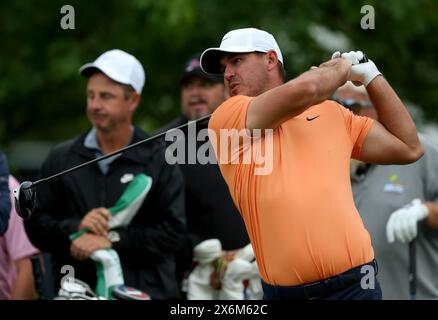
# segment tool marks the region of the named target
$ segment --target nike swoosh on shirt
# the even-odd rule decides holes
[[[319,115],[311,118],[307,117],[306,118],[307,121],[311,121],[319,117]]]

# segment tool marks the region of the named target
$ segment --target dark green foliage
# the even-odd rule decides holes
[[[69,138],[88,126],[85,114],[85,80],[77,74],[81,64],[94,60],[103,51],[113,48],[123,49],[137,56],[145,67],[147,76],[142,102],[135,119],[136,123],[151,131],[178,115],[180,111],[178,79],[183,64],[187,57],[210,46],[218,46],[224,33],[232,28],[253,26],[266,29],[276,37],[283,51],[288,79],[331,57],[331,51],[322,47],[309,34],[309,25],[324,26],[334,32],[341,32],[350,39],[351,49],[365,50],[404,99],[408,99],[421,107],[428,120],[437,121],[438,87],[437,53],[438,49],[438,1],[432,0],[332,1],[250,0],[140,0],[120,1],[75,0],[67,2],[75,8],[75,30],[64,30],[59,26],[63,15],[59,12],[65,1],[0,1],[1,58],[0,63],[0,106],[3,116],[0,120],[0,142],[5,149],[17,140],[45,140],[56,142]],[[362,30],[359,25],[363,15],[359,11],[364,4],[374,5],[376,17],[376,30]]]

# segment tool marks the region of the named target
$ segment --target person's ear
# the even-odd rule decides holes
[[[129,100],[129,106],[132,111],[133,112],[134,112],[140,103],[141,99],[141,95],[136,92],[134,92],[130,95]]]
[[[270,71],[277,68],[279,61],[277,55],[277,53],[273,50],[271,50],[266,53],[267,58],[267,62],[268,70]]]

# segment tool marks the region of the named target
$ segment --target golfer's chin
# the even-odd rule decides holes
[[[242,94],[238,88],[239,87],[236,87],[230,90],[229,91],[229,96],[231,97],[236,96]]]
[[[248,90],[244,90],[246,89],[239,85],[238,85],[233,88],[234,89],[229,90],[229,93],[230,97],[236,96],[238,95],[251,96],[250,91]]]

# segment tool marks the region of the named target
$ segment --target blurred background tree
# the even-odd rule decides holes
[[[82,64],[92,61],[100,54],[108,49],[119,48],[134,54],[145,65],[146,81],[141,105],[134,121],[148,131],[152,131],[177,116],[180,111],[178,79],[185,61],[190,55],[211,46],[218,46],[223,35],[231,29],[252,26],[267,30],[275,36],[283,52],[288,78],[293,78],[310,67],[328,59],[334,50],[363,50],[371,57],[402,98],[419,106],[427,121],[438,122],[437,102],[438,98],[438,68],[436,62],[438,47],[438,2],[434,0],[386,0],[382,1],[316,0],[239,0],[204,1],[200,0],[87,0],[73,0],[68,2],[75,10],[75,30],[63,30],[59,24],[64,15],[60,10],[65,3],[60,1],[21,1],[0,2],[0,28],[2,45],[0,64],[0,107],[3,115],[0,119],[0,144],[8,155],[12,171],[21,178],[29,178],[30,172],[38,168],[52,145],[75,135],[89,126],[85,113],[85,90],[86,80],[78,75],[78,69]],[[373,5],[375,12],[375,29],[362,29],[360,23],[364,15],[361,11],[362,5]]]

